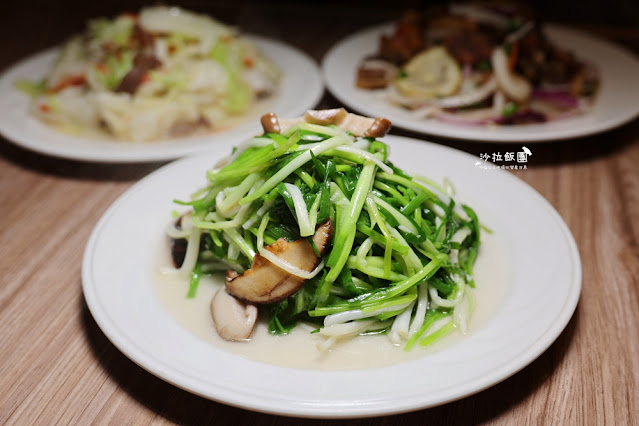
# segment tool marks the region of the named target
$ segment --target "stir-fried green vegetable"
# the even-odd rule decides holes
[[[194,289],[193,277],[219,269],[234,269],[240,273],[251,268],[254,257],[281,237],[292,242],[306,237],[310,242],[317,227],[328,220],[332,221],[334,232],[331,246],[322,253],[322,261],[298,292],[270,306],[269,331],[273,334],[286,334],[300,321],[316,324],[319,332],[327,337],[327,345],[346,336],[385,332],[395,344],[404,343],[407,350],[417,343],[425,346],[457,328],[465,329],[472,307],[473,267],[480,246],[480,225],[474,211],[467,205],[459,206],[441,187],[428,179],[406,173],[388,161],[389,145],[372,138],[357,138],[336,127],[300,123],[281,134],[268,133],[255,138],[235,151],[228,165],[208,171],[208,186],[196,193],[191,201],[176,201],[193,209],[188,247],[182,269],[192,274],[191,295]]]

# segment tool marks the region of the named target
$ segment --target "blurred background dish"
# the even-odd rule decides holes
[[[426,134],[475,141],[503,142],[548,141],[584,136],[608,130],[632,120],[639,114],[639,106],[635,95],[639,90],[639,80],[634,76],[639,75],[639,61],[634,55],[611,43],[586,33],[556,24],[546,24],[542,29],[556,45],[574,52],[576,56],[595,65],[598,70],[600,81],[599,90],[591,110],[580,115],[550,122],[507,126],[490,124],[482,125],[469,125],[451,118],[446,121],[440,119],[426,118],[408,109],[391,103],[379,92],[357,88],[356,83],[357,71],[363,58],[375,52],[381,35],[392,33],[395,24],[382,24],[351,35],[335,45],[325,56],[322,65],[326,86],[335,97],[353,109],[370,116],[383,116],[391,120],[394,126]]]
[[[245,113],[232,126],[214,131],[158,141],[133,143],[113,140],[105,137],[74,136],[51,127],[40,121],[30,113],[31,99],[16,87],[16,82],[26,78],[35,81],[41,80],[47,73],[58,54],[56,48],[37,54],[18,63],[4,72],[0,79],[0,133],[8,139],[25,148],[54,156],[80,160],[106,162],[134,162],[168,160],[176,158],[204,149],[210,148],[212,144],[235,144],[260,132],[258,119],[265,111],[274,111],[283,116],[295,116],[316,105],[324,92],[319,69],[315,62],[304,53],[282,42],[258,36],[249,36],[264,55],[280,66],[282,74],[279,87],[273,95],[255,105]]]

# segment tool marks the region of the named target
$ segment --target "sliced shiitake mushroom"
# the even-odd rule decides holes
[[[228,293],[246,302],[264,304],[278,302],[295,293],[302,287],[306,279],[293,275],[277,266],[259,254],[254,257],[252,268],[241,274],[230,270],[226,273],[226,288]],[[304,238],[290,243],[281,237],[274,243],[264,248],[292,265],[307,272],[313,271],[321,260],[308,240]],[[317,228],[312,240],[321,255],[326,249],[330,242],[333,232],[332,222],[330,218]]]
[[[258,310],[256,306],[252,304],[248,304],[238,299],[227,293],[226,289],[222,287],[216,293],[211,302],[210,308],[217,332],[223,339],[231,341],[241,341],[249,339],[255,327],[258,315]]]
[[[279,119],[275,113],[269,113],[262,116],[261,121],[262,126],[265,133],[281,133],[297,123],[304,122],[321,125],[335,125],[350,132],[357,137],[382,137],[391,129],[391,122],[385,118],[371,118],[362,116],[347,112],[344,108],[335,108],[337,109],[315,110],[309,110],[301,117],[289,119]]]

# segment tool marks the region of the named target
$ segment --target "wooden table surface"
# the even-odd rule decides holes
[[[576,312],[556,342],[536,360],[512,377],[480,393],[443,406],[395,416],[344,421],[298,419],[261,414],[224,405],[191,394],[166,383],[137,366],[111,344],[94,321],[82,296],[81,263],[85,244],[95,224],[110,204],[135,182],[164,163],[114,165],[79,162],[39,155],[22,149],[8,141],[0,140],[0,207],[3,224],[0,236],[0,424],[191,424],[288,425],[336,423],[382,425],[419,424],[639,424],[639,162],[639,119],[618,128],[595,136],[548,144],[529,144],[534,153],[525,169],[513,173],[536,189],[558,210],[575,237],[583,263],[583,289]],[[225,20],[268,36],[281,39],[305,50],[318,61],[334,42],[355,29],[394,17],[400,12],[394,9],[345,8],[340,16],[312,3],[296,3],[296,7],[226,7],[222,1],[213,11]],[[125,2],[65,9],[64,13],[43,1],[35,15],[31,8],[14,4],[1,6],[0,68],[59,41],[82,26],[86,17],[113,13],[124,8]],[[586,28],[639,53],[639,29],[608,26],[593,20]],[[435,141],[473,153],[520,150],[520,145],[475,144],[429,137]],[[324,108],[340,105],[327,93],[319,104]],[[395,129],[396,134],[428,138]],[[202,9],[204,4],[195,2],[189,5]],[[26,26],[39,29],[24,32]]]

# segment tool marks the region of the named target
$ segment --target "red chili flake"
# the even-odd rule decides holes
[[[96,67],[101,73],[106,74],[110,71],[109,70],[106,64],[102,63],[98,63],[97,65],[96,63]]]
[[[151,78],[150,73],[145,73],[141,80],[141,84],[147,83],[151,81]]]
[[[177,47],[173,44],[169,44],[168,48],[168,52],[171,54],[175,53],[175,52],[177,49]]]
[[[62,91],[62,90],[72,86],[82,86],[86,85],[86,80],[85,76],[81,75],[77,75],[75,76],[70,76],[63,80],[55,86],[47,90],[47,93],[56,93]]]
[[[44,113],[49,113],[51,111],[51,107],[47,104],[40,104],[39,107],[40,111]]]
[[[243,61],[245,67],[247,68],[251,68],[254,66],[254,62],[253,58],[249,57],[245,57]]]

